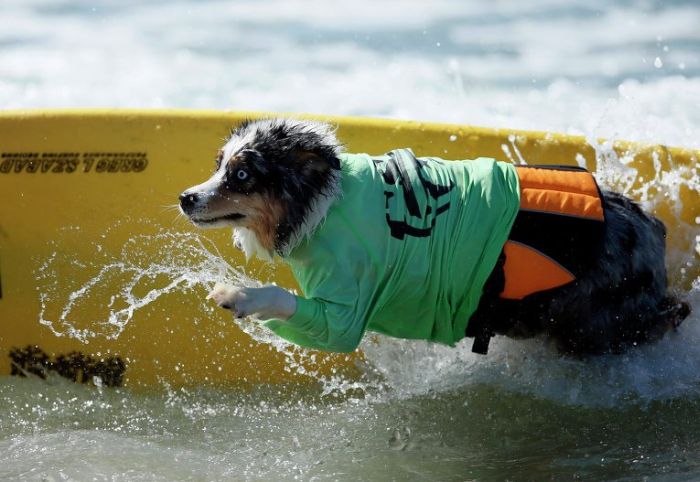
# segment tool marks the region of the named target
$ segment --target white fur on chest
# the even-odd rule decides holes
[[[273,261],[273,254],[262,246],[254,232],[248,228],[243,227],[239,227],[233,229],[233,235],[234,245],[244,253],[247,261],[254,256],[255,256],[264,261]]]

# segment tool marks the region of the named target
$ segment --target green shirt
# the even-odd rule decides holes
[[[435,158],[416,158],[409,149],[399,149],[374,158],[366,154],[342,154],[342,196],[329,209],[325,220],[310,237],[293,250],[287,260],[306,297],[297,297],[296,313],[287,320],[269,320],[266,325],[280,336],[298,345],[328,351],[349,352],[356,349],[366,329],[401,338],[430,340],[451,345],[463,338],[468,320],[477,307],[483,287],[495,264],[512,226],[520,204],[518,178],[513,165],[485,158],[468,161],[445,161]]]

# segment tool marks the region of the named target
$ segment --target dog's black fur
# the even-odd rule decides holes
[[[577,356],[622,352],[632,346],[657,341],[670,329],[675,329],[690,312],[690,306],[668,293],[665,263],[665,247],[666,229],[661,221],[643,211],[638,204],[615,192],[601,191],[606,209],[606,228],[599,256],[586,273],[573,282],[558,288],[533,294],[519,301],[502,299],[487,285],[479,307],[470,322],[483,327],[490,333],[522,338],[545,334],[554,341],[562,353]],[[496,287],[500,281],[491,279]]]

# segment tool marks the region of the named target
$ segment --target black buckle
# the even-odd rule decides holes
[[[471,351],[478,354],[485,355],[488,353],[488,349],[491,337],[491,335],[483,331],[482,333],[475,335]]]

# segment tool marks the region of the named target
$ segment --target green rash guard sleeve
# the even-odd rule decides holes
[[[298,345],[320,350],[347,353],[353,352],[359,344],[364,332],[364,323],[353,316],[351,308],[322,300],[297,297],[297,311],[288,321],[270,320],[266,325],[280,336]]]
[[[345,154],[341,156],[342,175],[341,180],[342,197],[332,204],[323,223],[291,252],[287,260],[305,297],[297,297],[297,310],[288,320],[268,320],[266,326],[286,340],[305,347],[336,352],[351,352],[357,347],[366,329],[399,338],[428,340],[451,345],[463,338],[468,320],[477,307],[484,285],[498,258],[519,208],[519,183],[513,165],[485,158],[469,161],[445,161],[435,158],[416,158],[410,150],[395,150],[385,155],[372,157],[365,154]]]
[[[332,258],[332,252],[322,253],[327,250],[322,246],[317,246],[314,255],[314,263],[320,263],[325,269],[306,270],[297,263],[291,262],[295,275],[307,289],[307,294],[314,297],[306,298],[296,295],[296,312],[287,320],[269,320],[266,325],[280,336],[293,343],[310,348],[336,352],[353,352],[361,341],[366,325],[366,313],[359,307],[364,301],[356,284],[352,283],[352,278],[338,274],[348,269],[346,263]]]

